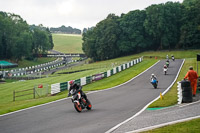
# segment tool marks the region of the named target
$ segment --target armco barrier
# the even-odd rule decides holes
[[[134,65],[142,61],[143,59],[143,57],[141,57],[141,58],[133,60],[133,61],[127,63],[116,67],[112,69],[105,72],[104,72],[97,74],[96,74],[92,76],[83,77],[79,79],[76,79],[75,82],[76,83],[80,84],[82,86],[90,83],[94,81],[99,80],[104,78],[109,77],[128,68],[129,68]],[[58,93],[67,89],[69,89],[69,87],[70,87],[68,82],[70,81],[67,81],[67,82],[52,84],[51,87],[51,94],[53,95]]]
[[[63,91],[68,89],[68,82],[62,82],[64,83],[60,83],[60,91]]]
[[[35,72],[39,72],[40,71],[45,70],[56,67],[63,65],[63,61],[59,61],[59,59],[57,59],[57,60],[43,64],[38,65],[34,66],[28,66],[30,67],[16,69],[10,70],[7,72],[7,76],[10,77],[22,76],[24,75],[31,74]],[[44,65],[49,65],[48,67]]]

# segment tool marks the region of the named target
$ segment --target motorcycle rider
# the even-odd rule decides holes
[[[74,82],[74,80],[70,80],[72,81],[69,81],[70,87],[68,95],[68,97],[76,93],[80,92],[82,97],[85,98],[86,102],[88,102],[88,100],[86,94],[80,89],[83,87]],[[70,90],[73,90],[73,94],[69,93],[72,91]]]
[[[150,81],[152,85],[153,85],[156,90],[158,83],[157,77],[153,74],[152,73],[150,80],[152,81]]]
[[[156,78],[155,74],[151,74],[151,78],[150,79],[152,83],[153,79],[154,81],[155,79],[158,84],[157,76]]]
[[[165,76],[167,72],[167,66],[165,64],[163,69]]]
[[[167,55],[166,54],[166,59],[169,60],[169,56]]]
[[[166,61],[166,66],[169,67],[169,60]]]
[[[171,57],[174,62],[175,60],[175,58],[173,54]]]

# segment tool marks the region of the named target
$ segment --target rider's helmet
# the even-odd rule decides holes
[[[156,75],[152,74],[150,75],[153,77]]]
[[[167,68],[166,64],[165,66],[164,64],[164,68]]]
[[[73,86],[74,84],[74,80],[70,80],[72,81],[69,81],[70,86]]]

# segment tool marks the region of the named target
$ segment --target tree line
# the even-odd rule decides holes
[[[50,31],[53,33],[59,33],[72,34],[81,34],[81,30],[80,29],[72,28],[71,26],[65,27],[63,24],[63,26],[56,28],[50,28]]]
[[[99,22],[96,26],[89,29],[83,33],[83,38],[82,48],[85,54],[89,57],[96,61],[100,60],[104,60],[126,55],[133,54],[149,50],[162,50],[185,49],[200,49],[200,0],[184,0],[183,3],[175,2],[168,2],[147,7],[145,10],[137,10],[131,11],[126,14],[121,14],[121,16],[117,16],[114,14],[109,14],[106,19]]]
[[[42,26],[42,25],[37,26],[31,25],[33,26],[28,25],[26,21],[24,20],[18,15],[13,14],[4,12],[0,12],[0,59],[9,59],[13,60],[17,62],[22,59],[25,58],[29,59],[33,59],[33,55],[35,54],[48,53],[46,52],[54,47],[54,46],[51,33],[49,29]]]

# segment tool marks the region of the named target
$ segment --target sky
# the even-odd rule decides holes
[[[9,13],[13,13],[19,15],[30,25],[34,24],[37,25],[41,24],[46,27],[59,27],[63,25],[67,27],[69,26],[83,30],[83,28],[88,28],[94,26],[99,22],[103,20],[111,13],[115,14],[115,15],[119,16],[123,13],[125,14],[131,11],[139,9],[139,10],[143,10],[149,6],[155,4],[166,3],[167,1],[178,2],[182,3],[184,0],[0,0],[0,10]]]

